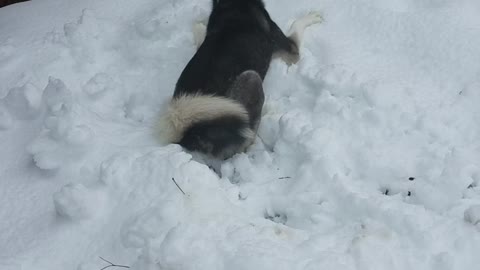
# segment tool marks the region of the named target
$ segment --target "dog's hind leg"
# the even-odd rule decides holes
[[[227,90],[226,95],[230,98],[235,100],[241,104],[245,107],[249,115],[249,122],[251,130],[256,134],[260,122],[262,109],[264,102],[264,93],[262,84],[262,80],[259,74],[252,70],[247,70],[237,76],[231,87]]]
[[[298,61],[299,57],[299,49],[293,40],[287,37],[278,26],[275,22],[271,21],[271,28],[272,38],[274,45],[274,58],[280,57],[283,60],[289,65]]]
[[[321,23],[323,19],[319,12],[312,12],[294,21],[289,31],[288,37],[287,38],[275,23],[273,23],[272,28],[273,39],[275,44],[275,57],[280,57],[289,65],[293,64],[298,62],[300,58],[299,50],[301,46],[303,39],[305,29],[309,26],[314,24]]]

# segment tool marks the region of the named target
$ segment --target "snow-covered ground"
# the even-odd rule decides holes
[[[294,19],[314,10],[322,12],[326,22],[307,29],[300,63],[290,67],[274,59],[264,84],[267,97],[258,139],[250,151],[216,165],[220,175],[175,145],[162,146],[155,140],[153,127],[163,104],[170,98],[179,74],[195,51],[192,26],[209,15],[210,0],[35,0],[0,9],[0,270],[99,270],[109,264],[98,257],[138,270],[252,270],[315,270],[319,269],[352,270],[455,270],[477,269],[480,264],[480,46],[480,2],[476,0],[265,0],[269,13],[284,31]],[[172,177],[186,194],[176,187]]]

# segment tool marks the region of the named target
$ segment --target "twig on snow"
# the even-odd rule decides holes
[[[178,188],[183,194],[184,195],[186,195],[184,191],[182,189],[178,184],[174,178],[172,176],[172,180]]]
[[[101,270],[103,270],[111,267],[126,268],[130,268],[129,266],[121,265],[117,265],[101,257],[99,257],[100,259],[109,264],[109,265],[106,266],[100,269]]]

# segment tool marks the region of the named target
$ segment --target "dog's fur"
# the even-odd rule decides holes
[[[161,127],[169,142],[178,143],[188,150],[201,152],[219,158],[227,158],[236,153],[245,150],[254,140],[260,120],[264,99],[262,83],[274,54],[279,55],[290,64],[299,60],[299,47],[303,31],[307,26],[320,20],[319,15],[313,15],[308,19],[298,20],[292,26],[293,33],[290,38],[286,37],[267,12],[261,0],[213,0],[211,14],[206,28],[199,24],[194,31],[198,50],[182,72],[178,81],[167,113]]]

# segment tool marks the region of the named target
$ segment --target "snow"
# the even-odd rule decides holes
[[[480,224],[480,205],[472,205],[472,206],[468,208],[465,212],[465,220],[475,225],[476,225]]]
[[[115,0],[95,1],[47,0],[25,2],[0,9],[0,270],[100,269],[109,265],[99,257],[135,269],[263,269],[328,269],[363,270],[408,269],[455,270],[476,269],[480,262],[480,118],[480,3],[475,0],[444,1],[438,0],[323,0],[266,0],[267,10],[285,32],[294,19],[313,11],[321,11],[325,21],[306,30],[299,63],[291,66],[274,59],[264,84],[266,101],[258,138],[249,151],[219,163],[186,153],[177,145],[161,145],[155,138],[154,126],[165,103],[171,96],[178,76],[196,49],[192,27],[209,16],[210,0]]]

